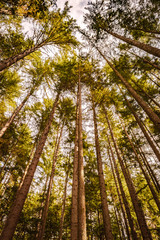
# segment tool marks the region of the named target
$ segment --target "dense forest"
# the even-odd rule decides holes
[[[0,240],[49,240],[53,239],[62,240],[70,239],[75,240],[160,240],[160,95],[160,0],[103,0],[89,1],[84,14],[85,27],[81,28],[71,16],[71,6],[65,0],[63,9],[59,8],[56,0],[0,0],[0,161]]]

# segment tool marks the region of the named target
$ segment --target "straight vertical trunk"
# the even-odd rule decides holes
[[[116,174],[117,178],[121,193],[123,201],[125,208],[129,223],[129,225],[131,229],[132,239],[134,240],[138,240],[137,234],[134,227],[134,224],[130,210],[129,204],[126,197],[123,187],[120,176],[117,165],[113,152],[110,141],[108,136],[107,136],[108,138],[109,148],[111,152],[112,157],[112,161],[111,160],[110,158],[111,164],[112,166],[112,162],[113,161],[114,167]]]
[[[83,156],[83,150],[82,131],[82,118],[81,99],[81,88],[80,75],[80,71],[79,73],[79,109],[78,128],[78,240],[87,240],[86,225],[86,216],[85,197],[85,190],[84,175]]]
[[[47,193],[44,207],[42,215],[41,223],[41,227],[38,235],[38,240],[42,240],[44,236],[46,222],[48,213],[49,203],[51,193],[53,182],[54,175],[55,171],[55,166],[57,161],[58,155],[60,144],[61,139],[63,130],[63,126],[65,125],[62,125],[60,134],[57,144],[57,146],[55,146],[54,154],[53,158],[52,167],[49,183]]]
[[[160,58],[160,49],[156,48],[144,43],[138,42],[140,41],[129,39],[131,38],[127,38],[124,36],[122,36],[118,34],[105,29],[103,30],[115,37],[125,42],[138,48],[143,50],[148,53]]]
[[[158,116],[149,106],[141,97],[132,87],[123,77],[116,69],[113,65],[102,53],[98,48],[96,48],[100,54],[106,61],[108,64],[116,74],[124,85],[134,98],[137,102],[142,108],[146,113],[153,123],[158,129],[159,131],[160,129],[160,118]]]
[[[115,184],[117,192],[120,205],[124,221],[126,230],[126,232],[128,240],[131,240],[130,232],[129,231],[128,224],[127,220],[126,215],[121,198],[118,186],[117,181],[115,174],[114,170],[113,165],[109,151],[109,148],[108,150],[108,154],[111,166],[111,168]],[[118,172],[118,176],[117,178],[119,178],[119,186],[121,185],[120,189],[121,191],[122,198],[124,203],[127,207],[124,207],[127,208],[126,212],[129,211],[129,215],[128,218],[129,224],[132,232],[132,236],[135,238],[132,240],[137,240],[137,236],[135,230],[134,231],[134,226],[132,218],[130,212],[129,205],[126,198],[121,181],[120,179],[119,172]],[[109,137],[108,140],[109,142]],[[112,154],[113,156],[113,151]],[[131,219],[131,224],[130,222]],[[118,171],[118,169],[116,170]],[[110,146],[110,143],[109,144]],[[111,146],[110,147],[111,149]]]
[[[160,153],[159,151],[152,140],[147,132],[144,127],[136,112],[135,112],[127,98],[124,96],[124,93],[123,96],[125,99],[125,101],[128,107],[131,111],[139,126],[147,140],[147,141],[155,154],[158,160],[160,161]]]
[[[72,192],[72,199],[71,216],[71,240],[77,240],[78,238],[78,125],[79,111],[78,113],[79,105],[79,97],[78,99],[79,93],[79,89],[78,87],[77,98],[76,116],[76,122],[75,139],[74,155],[73,166],[73,175]]]
[[[109,213],[107,198],[107,194],[106,193],[104,177],[102,163],[100,147],[99,143],[98,132],[97,125],[96,114],[94,100],[92,99],[93,117],[94,123],[95,141],[96,148],[97,162],[98,172],[99,180],[100,190],[101,198],[102,208],[103,218],[104,228],[105,236],[107,240],[113,240],[112,230],[111,227],[111,223]]]
[[[62,240],[62,236],[63,226],[64,220],[65,206],[66,201],[67,189],[68,178],[69,170],[68,170],[66,174],[65,185],[64,189],[64,193],[62,207],[61,215],[60,224],[59,236],[59,240]]]
[[[14,56],[8,58],[0,62],[0,71],[4,70],[5,69],[17,62],[30,54],[34,52],[41,47],[45,45],[45,41],[44,41],[39,44],[35,45],[35,46],[25,50],[25,51],[22,52]]]
[[[144,240],[152,240],[152,237],[149,230],[147,225],[146,222],[143,210],[142,209],[140,201],[138,198],[137,194],[130,175],[129,172],[130,171],[127,171],[125,167],[122,159],[119,153],[119,150],[114,137],[113,133],[108,117],[107,112],[105,108],[104,109],[103,107],[106,118],[110,132],[114,146],[122,171],[125,178],[128,189],[130,194],[135,211],[139,225],[141,230],[142,236]]]
[[[2,137],[9,127],[14,120],[17,115],[18,115],[20,111],[23,107],[27,101],[34,91],[35,87],[33,87],[29,93],[27,95],[20,105],[15,109],[11,116],[7,121],[0,131],[0,137]]]
[[[47,138],[53,119],[55,110],[58,103],[59,95],[58,93],[54,103],[48,119],[46,123],[45,127],[38,142],[35,153],[24,180],[23,185],[22,185],[20,190],[16,197],[14,202],[12,206],[6,222],[0,238],[0,240],[11,240],[13,237],[22,209],[28,194],[31,183],[37,166]]]
[[[136,157],[136,159],[145,178],[152,194],[155,201],[160,212],[160,202],[156,192],[150,180],[151,180],[144,168],[140,159],[132,142],[125,127],[125,126],[122,125],[127,137],[130,144]]]

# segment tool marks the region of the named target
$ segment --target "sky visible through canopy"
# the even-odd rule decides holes
[[[68,2],[70,7],[71,6],[72,6],[71,11],[71,15],[75,20],[76,18],[77,22],[80,26],[84,26],[83,20],[83,16],[85,9],[86,5],[87,7],[88,0],[69,0]],[[58,7],[63,8],[64,4],[67,1],[63,0],[57,0],[57,3]]]

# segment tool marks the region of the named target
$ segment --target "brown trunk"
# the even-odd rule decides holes
[[[98,48],[96,48],[101,55],[106,61],[108,64],[120,79],[123,84],[124,84],[127,89],[138,103],[146,113],[156,127],[160,130],[160,119],[156,113],[154,112],[153,111],[148,105],[136,92],[132,87],[123,77],[116,69],[113,65],[102,53]]]
[[[20,214],[23,208],[24,203],[26,199],[32,180],[42,152],[52,123],[54,115],[55,110],[58,103],[59,95],[58,93],[54,103],[45,127],[38,142],[34,156],[31,164],[30,165],[27,173],[22,186],[19,192],[16,197],[12,207],[9,214],[3,230],[0,239],[3,240],[11,240],[13,237],[14,232],[20,216]]]
[[[8,58],[0,62],[0,71],[1,71],[7,68],[17,62],[25,57],[30,54],[34,52],[38,49],[44,45],[45,45],[45,41],[44,41],[39,44],[35,45],[35,46],[25,50],[25,51],[22,52],[14,56]]]
[[[133,240],[137,240],[138,239],[137,234],[134,228],[134,225],[133,220],[131,215],[130,210],[129,204],[126,197],[123,187],[120,176],[116,162],[113,152],[110,142],[109,138],[107,135],[108,139],[109,147],[111,152],[113,164],[114,164],[114,168],[116,173],[117,178],[121,193],[123,201],[125,208],[129,223],[130,229],[131,227],[131,232],[132,238]],[[111,163],[112,165],[112,162]]]
[[[104,176],[103,171],[101,155],[100,147],[99,142],[98,134],[97,123],[95,107],[94,100],[92,99],[93,117],[94,123],[95,141],[96,148],[97,162],[98,171],[99,181],[100,188],[101,200],[102,206],[103,220],[104,226],[105,236],[107,240],[113,240],[112,230],[111,227],[111,223],[109,213],[107,197],[105,186]]]
[[[138,83],[132,79],[131,80],[143,93],[150,99],[152,99],[150,100],[156,104],[154,105],[157,105],[160,109],[160,104],[154,100],[154,98],[140,87]]]
[[[136,121],[141,129],[149,144],[156,156],[159,161],[160,161],[160,153],[158,149],[156,147],[149,135],[145,129],[141,121],[136,113],[132,107],[130,103],[126,97],[125,97],[123,93],[123,97],[125,98],[125,101],[128,107],[131,111],[136,120]]]
[[[80,75],[80,71],[79,74],[79,109],[78,128],[78,240],[85,240],[87,239],[86,226],[86,216],[85,197],[85,190],[84,175],[83,156],[83,150],[82,131],[82,118],[81,99],[81,88]]]
[[[155,186],[158,192],[160,191],[160,185],[150,165],[143,151],[142,152],[142,148],[140,146],[136,146],[136,148],[138,152],[141,157],[141,159],[142,159],[145,166]],[[132,136],[136,139],[135,135]]]
[[[160,70],[160,66],[157,65],[144,58],[143,58],[136,54],[132,52],[128,51],[131,55],[132,54],[137,57],[141,59],[145,62],[154,67],[154,68],[158,68],[156,69]]]
[[[156,48],[144,43],[138,42],[140,41],[129,39],[131,38],[127,38],[124,36],[122,36],[116,33],[110,32],[112,31],[105,30],[106,32],[119,39],[127,43],[137,47],[140,49],[144,50],[144,51],[149,53],[157,57],[160,57],[160,49]]]
[[[142,31],[148,33],[160,34],[160,32],[155,30],[148,30],[137,28],[131,28],[131,30]]]
[[[48,181],[49,177],[47,173],[46,181],[45,182],[43,194],[42,198],[41,202],[42,200],[41,204],[41,208],[38,215],[39,215],[38,218],[39,220],[43,217],[42,216],[43,211],[42,210],[44,206],[45,202],[45,198],[47,189]],[[37,240],[38,236],[41,226],[41,223],[40,220],[37,225],[37,229],[36,238]]]
[[[62,125],[60,134],[59,138],[57,142],[57,145],[55,147],[53,159],[52,166],[52,168],[49,182],[48,187],[45,203],[42,215],[41,223],[41,227],[38,235],[38,240],[42,240],[44,236],[46,222],[48,213],[49,203],[51,193],[52,189],[53,181],[55,170],[55,166],[57,161],[58,155],[60,144],[61,139],[63,130],[63,126],[65,125]]]
[[[111,188],[110,191],[112,203],[115,205],[113,205],[114,209],[114,213],[115,213],[116,220],[118,227],[120,239],[121,240],[125,239],[124,227],[123,229],[121,214],[120,216],[119,210],[116,206],[115,199],[112,193]],[[128,236],[127,237],[128,239]]]
[[[33,87],[29,93],[27,95],[20,105],[15,109],[11,116],[7,121],[0,131],[0,137],[4,136],[3,135],[9,127],[14,120],[17,115],[18,115],[20,111],[23,107],[27,101],[30,96],[31,96],[33,92],[35,87]]]
[[[122,159],[119,153],[119,150],[113,134],[113,133],[108,117],[107,112],[105,108],[104,109],[103,107],[106,118],[110,132],[114,146],[122,171],[125,178],[128,189],[131,197],[134,208],[137,218],[141,231],[142,235],[144,240],[151,240],[152,238],[152,237],[149,230],[147,225],[146,222],[143,210],[139,199],[138,198],[137,194],[130,175],[129,172],[130,171],[127,171],[125,167]]]
[[[19,185],[18,192],[20,190],[24,182],[24,180],[28,171],[30,165],[32,161],[32,157],[33,158],[37,143],[38,139],[38,137],[35,141],[34,145],[30,154],[30,157],[25,170],[23,176]]]
[[[114,170],[113,165],[109,151],[109,148],[108,151],[108,155],[111,166],[111,168],[115,184],[117,192],[120,205],[124,221],[125,225],[126,232],[128,240],[132,239],[131,238],[128,226],[128,222],[127,221],[126,215],[122,202],[118,186]],[[128,219],[132,233],[132,235],[134,238],[136,240],[137,238],[136,231],[135,233],[133,221],[131,216],[129,206],[124,192],[122,184],[120,179],[119,172],[118,173],[119,180],[118,183],[119,181],[119,186],[121,185],[120,189],[122,193],[121,192],[124,204],[126,204],[127,211],[126,212],[129,211],[129,215]],[[131,218],[131,222],[130,224],[130,220]],[[109,142],[109,137],[108,140]],[[113,151],[112,154],[113,156]],[[110,143],[109,144],[110,146]],[[117,170],[118,172],[118,169]]]
[[[160,87],[160,85],[156,82],[147,74],[145,74],[153,83],[159,87]]]
[[[66,174],[65,185],[64,189],[64,193],[62,207],[61,215],[60,224],[59,236],[59,240],[62,240],[62,236],[63,226],[64,220],[65,206],[66,201],[67,189],[68,178],[69,170],[68,170]]]
[[[73,175],[72,192],[72,200],[71,217],[71,240],[77,240],[78,238],[78,121],[79,115],[78,111],[79,107],[79,103],[78,94],[79,90],[78,88],[77,96],[77,100],[76,117],[76,122],[75,139],[74,155],[73,166]]]
[[[145,170],[141,161],[133,144],[124,125],[122,123],[122,126],[125,132],[129,142],[131,146],[136,157],[136,159],[144,176],[146,180],[151,192],[156,203],[159,210],[160,212],[160,202],[158,197],[156,191],[155,191],[153,186],[148,175]]]

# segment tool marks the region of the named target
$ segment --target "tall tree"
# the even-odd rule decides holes
[[[107,200],[107,196],[105,187],[105,183],[104,178],[102,164],[101,154],[99,142],[98,133],[97,124],[97,120],[95,108],[95,104],[93,99],[93,95],[92,94],[92,99],[93,117],[94,122],[95,140],[96,149],[97,159],[97,163],[99,179],[100,190],[101,196],[102,208],[103,218],[105,234],[106,239],[111,240],[113,239],[112,231],[111,227],[111,223],[109,213],[108,205]]]
[[[49,117],[47,121],[44,129],[38,142],[34,156],[32,160],[32,162],[29,167],[22,186],[16,197],[9,214],[7,219],[3,230],[1,235],[0,239],[7,240],[12,239],[14,233],[23,207],[25,201],[34,175],[37,165],[47,138],[53,119],[56,107],[58,103],[60,93],[58,93],[56,97],[51,111]]]

